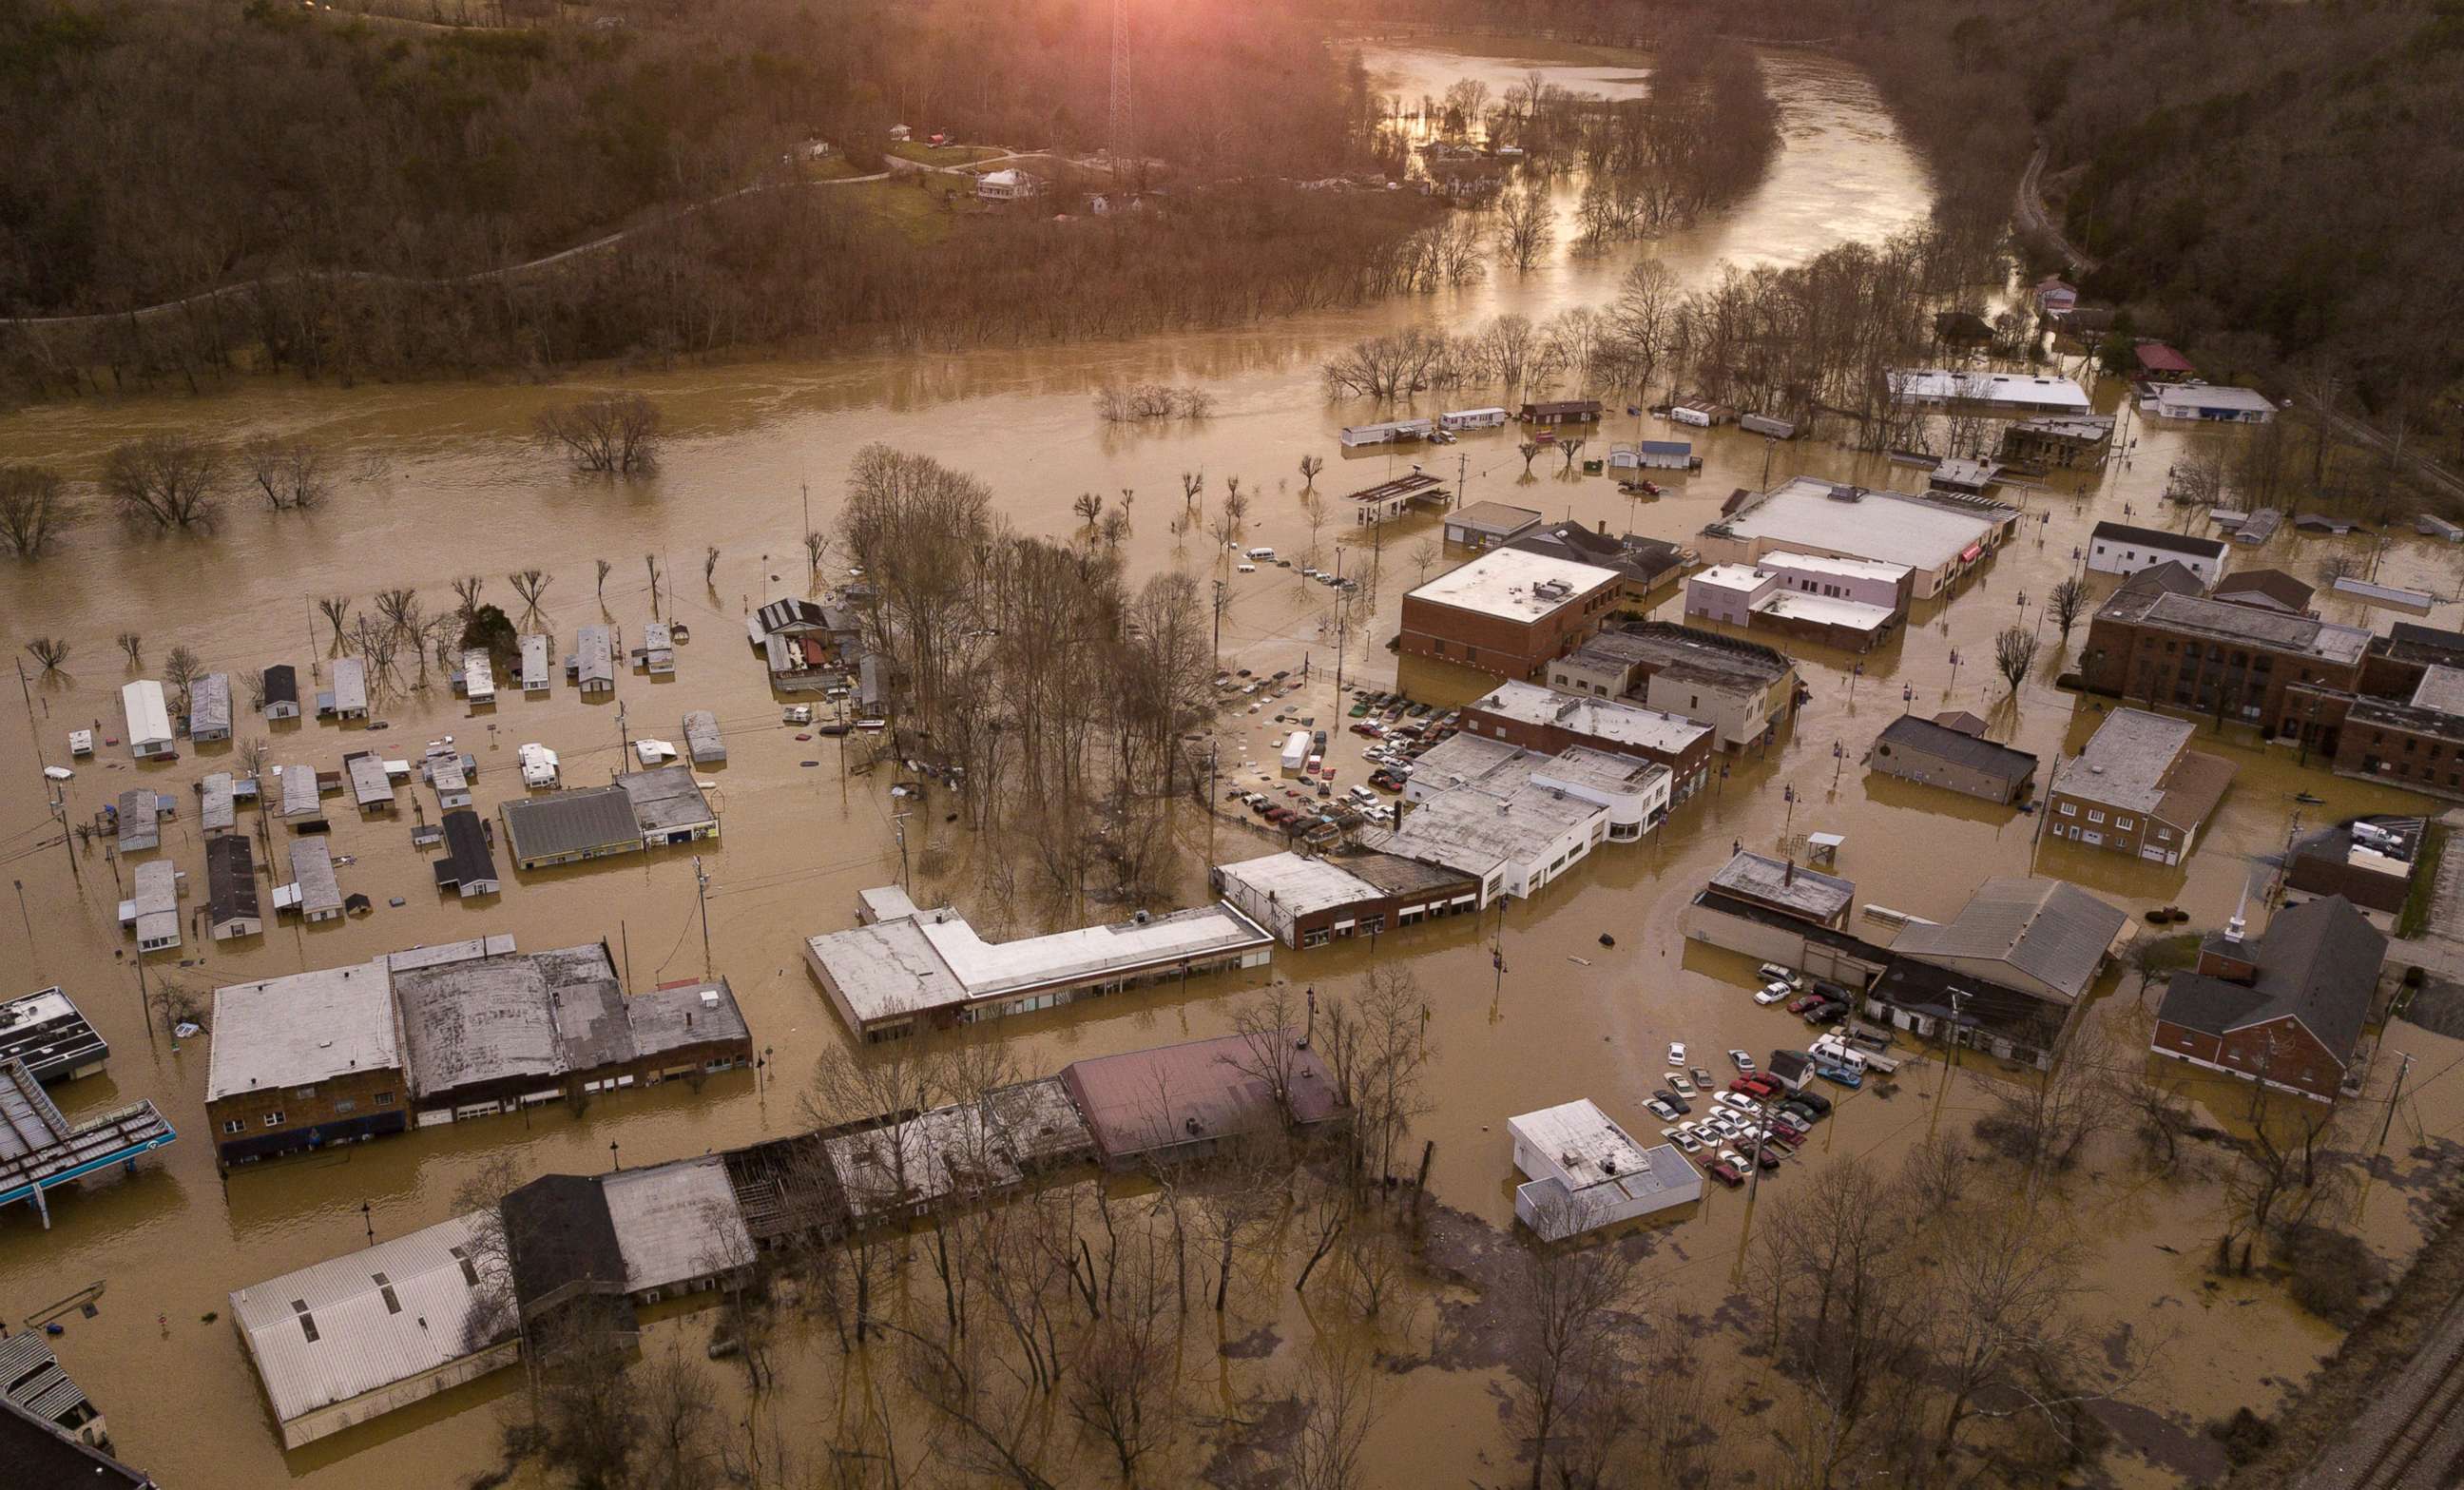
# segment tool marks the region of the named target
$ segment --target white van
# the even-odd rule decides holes
[[[1254,546],[1246,549],[1246,557],[1251,561],[1270,562],[1276,558],[1276,550],[1270,546]]]
[[[1867,1059],[1864,1053],[1851,1046],[1836,1035],[1826,1035],[1814,1042],[1809,1052],[1820,1062],[1837,1065],[1860,1073],[1867,1071]]]

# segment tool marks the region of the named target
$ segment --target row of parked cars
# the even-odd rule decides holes
[[[1788,1012],[1801,1016],[1810,1027],[1837,1023],[1853,1008],[1854,992],[1843,986],[1827,980],[1814,979],[1775,964],[1766,963],[1757,971],[1764,982],[1753,996],[1756,1003],[1765,1006],[1785,1003]]]
[[[1644,1106],[1670,1124],[1660,1131],[1662,1138],[1691,1155],[1711,1155],[1704,1162],[1706,1172],[1732,1188],[1744,1185],[1755,1168],[1771,1170],[1796,1152],[1815,1123],[1831,1115],[1832,1101],[1814,1091],[1793,1091],[1761,1070],[1748,1052],[1734,1049],[1727,1053],[1738,1075],[1718,1090],[1709,1070],[1686,1064],[1685,1045],[1675,1042],[1669,1047],[1667,1086],[1656,1089]],[[1698,1101],[1707,1109],[1700,1119],[1692,1116]]]

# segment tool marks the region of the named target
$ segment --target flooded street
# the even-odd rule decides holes
[[[1694,431],[1706,468],[1640,504],[1544,456],[1528,480],[1509,430],[1413,455],[1339,456],[1335,431],[1374,416],[1366,401],[1329,402],[1317,369],[1330,351],[1375,329],[1603,304],[1637,256],[1656,252],[1693,286],[1727,263],[1789,263],[1922,221],[1929,186],[1863,79],[1817,56],[1766,55],[1783,142],[1767,178],[1733,210],[1661,243],[1576,257],[1563,240],[1542,268],[1436,295],[1241,330],[1077,347],[742,364],[550,386],[444,384],[341,389],[263,381],[204,398],[42,406],[0,417],[0,460],[44,460],[87,480],[113,444],[154,430],[304,434],[336,447],[352,476],[319,512],[272,514],[234,497],[211,539],[141,537],[92,512],[40,566],[13,567],[0,591],[0,635],[69,637],[66,669],[1,703],[0,844],[19,907],[0,903],[0,954],[21,991],[61,983],[113,1043],[110,1071],[54,1092],[72,1117],[150,1097],[183,1134],[132,1181],[56,1198],[49,1233],[24,1206],[0,1213],[0,1312],[15,1322],[93,1283],[105,1285],[96,1319],[70,1316],[58,1355],[109,1416],[121,1456],[181,1490],[300,1485],[405,1490],[459,1483],[494,1464],[502,1374],[286,1456],[228,1315],[228,1290],[444,1219],[456,1183],[499,1153],[534,1173],[664,1161],[790,1130],[816,1056],[847,1038],[801,963],[803,938],[851,924],[855,893],[899,875],[886,772],[849,777],[832,740],[796,741],[741,631],[749,609],[803,588],[802,531],[834,528],[849,456],[879,440],[982,477],[1021,531],[1070,535],[1079,493],[1132,493],[1131,576],[1176,565],[1232,587],[1221,636],[1225,667],[1332,669],[1330,592],[1284,569],[1229,573],[1203,537],[1168,531],[1182,471],[1260,493],[1247,542],[1307,551],[1298,460],[1329,456],[1317,488],[1333,497],[1428,462],[1465,493],[1687,544],[1731,490],[1799,472],[1909,486],[1915,475],[1838,449]],[[536,740],[561,752],[566,785],[596,785],[619,765],[619,731],[678,740],[686,709],[716,711],[731,759],[712,769],[725,837],[707,849],[709,940],[770,1068],[601,1100],[577,1119],[559,1104],[217,1176],[204,1113],[207,1046],[150,1033],[116,910],[128,867],[56,845],[34,760],[64,765],[71,728],[121,735],[118,688],[177,645],[233,674],[325,655],[313,597],[415,585],[435,610],[466,572],[514,613],[506,570],[550,570],[544,623],[562,642],[605,612],[631,634],[650,615],[646,553],[672,577],[672,615],[693,628],[671,679],[622,673],[613,704],[564,687],[473,718],[444,685],[379,701],[380,736],[305,720],[274,729],[272,758],[330,768],[362,745],[402,757],[449,733],[478,757],[480,810],[521,793],[515,750]],[[2186,871],[2034,843],[2037,819],[1862,771],[1873,735],[1903,709],[1969,708],[2049,766],[2095,731],[2101,706],[2055,689],[2057,629],[2040,609],[2097,520],[2156,522],[2167,465],[2210,433],[2141,426],[2135,455],[2083,484],[2029,494],[2021,537],[1864,660],[1793,644],[1814,696],[1793,725],[1637,845],[1612,845],[1537,897],[1493,915],[1277,959],[1262,972],[1133,993],[996,1024],[1025,1069],[1227,1030],[1238,990],[1272,979],[1340,988],[1378,958],[1408,958],[1432,1004],[1435,1199],[1494,1225],[1512,1220],[1506,1117],[1586,1095],[1639,1131],[1667,1040],[1707,1055],[1790,1043],[1802,1027],[1748,1000],[1749,967],[1681,941],[1678,910],[1737,842],[1772,851],[1786,833],[1836,832],[1859,900],[1945,918],[1982,878],[2039,868],[2139,910],[2179,903],[2200,927],[2221,923],[2293,825],[2430,806],[2411,794],[2297,768],[2292,753],[2203,730],[2196,746],[2233,758],[2241,772]],[[460,938],[511,932],[526,951],[609,939],[631,989],[702,974],[693,862],[682,851],[508,878],[502,897],[469,905],[435,895],[408,822],[336,813],[341,889],[370,896],[374,914],[219,945],[186,917],[206,894],[193,781],[235,763],[231,745],[185,746],[182,760],[139,767],[106,745],[65,784],[72,823],[141,783],[180,800],[160,853],[186,872],[183,964],[158,958],[145,973],[201,990]],[[2210,1287],[2201,1269],[2216,1195],[2095,1174],[2095,1160],[2069,1183],[2101,1318],[2178,1340],[2132,1400],[2173,1412],[2174,1459],[2115,1458],[2127,1482],[2177,1483],[2200,1470],[2197,1422],[2295,1385],[2335,1339],[2263,1281]],[[1369,1453],[1378,1484],[1429,1484],[1510,1457],[1485,1372],[1421,1367],[1393,1391]],[[538,410],[604,381],[656,397],[673,433],[655,478],[614,486],[573,478],[525,437]],[[1934,1126],[1963,1128],[1999,1071],[1982,1057],[1947,1084],[1937,1061],[1845,1102],[1810,1150],[1894,1157]],[[2412,1249],[2427,1162],[2403,1156],[2464,1121],[2463,1078],[2408,1094],[2357,1228],[2390,1257]],[[1353,615],[1345,676],[1390,687],[1397,610],[1437,521],[1419,517],[1370,541],[1331,523],[1347,573],[1382,572],[1374,624]],[[1729,1290],[1749,1212],[1723,1190],[1659,1240],[1671,1312],[1707,1323]],[[1372,56],[1377,89],[1417,100],[1476,66],[1499,88],[1526,64],[1408,46]],[[1094,390],[1142,381],[1212,391],[1212,418],[1150,429],[1099,424]],[[919,901],[942,887],[973,915],[963,845],[936,798],[907,828]],[[2383,555],[2380,582],[2456,591],[2455,552],[2403,535]],[[2040,624],[2047,654],[2014,703],[1989,662],[1995,631]],[[1272,710],[1226,717],[1223,760],[1273,760]],[[1307,1338],[1305,1305],[1277,1285],[1235,1329]],[[1551,79],[1595,92],[1639,89],[1633,65],[1546,61]],[[2329,543],[2286,532],[2235,560],[2309,573]],[[781,1400],[825,1424],[825,1404],[789,1350]],[[2440,1072],[2464,1045],[2406,1027],[2395,1043]],[[1219,857],[1271,852],[1266,835],[1226,819],[1212,831]],[[1189,815],[1182,904],[1202,895],[1206,824]],[[697,1355],[705,1323],[664,1321],[644,1352],[673,1337]],[[2136,990],[2125,978],[2094,1017],[2126,1027]],[[2386,618],[2322,596],[2325,618],[2385,628]],[[132,675],[112,638],[141,632],[147,666]],[[1301,711],[1331,726],[1342,708],[1323,686]],[[1367,775],[1342,735],[1343,786]]]

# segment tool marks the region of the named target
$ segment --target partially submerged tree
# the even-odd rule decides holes
[[[101,485],[127,516],[166,530],[209,527],[217,510],[228,473],[228,456],[222,447],[192,433],[156,434],[115,447],[106,457]]]
[[[124,629],[116,635],[116,643],[125,655],[131,670],[142,666],[143,640],[140,633]]]
[[[332,489],[331,461],[324,448],[304,436],[261,435],[250,438],[241,448],[240,460],[249,479],[273,510],[303,510],[321,504]]]
[[[542,594],[552,582],[552,576],[544,569],[533,567],[507,574],[507,581],[523,602],[525,615],[536,615],[540,612]]]
[[[1543,185],[1535,183],[1521,189],[1507,192],[1500,200],[1498,236],[1500,256],[1523,273],[1532,269],[1553,239],[1555,211]]]
[[[2013,625],[1999,633],[1995,638],[1994,656],[1996,670],[2004,677],[2014,699],[2033,665],[2038,651],[2038,641],[2034,632]]]
[[[200,658],[185,645],[175,645],[165,656],[164,663],[165,679],[175,689],[178,696],[180,713],[187,713],[192,685],[203,670]]]
[[[2048,597],[2048,612],[2058,628],[2065,643],[2079,620],[2087,612],[2089,606],[2089,589],[2083,579],[2075,575],[2064,578],[2054,587]]]
[[[534,430],[540,444],[563,453],[577,473],[605,475],[640,475],[655,469],[662,442],[662,417],[657,406],[639,392],[597,396],[543,410],[537,417]]]
[[[47,675],[59,673],[70,652],[70,645],[66,637],[39,636],[26,643],[26,650],[40,665],[41,671]]]
[[[1305,490],[1313,491],[1314,478],[1325,467],[1326,461],[1322,456],[1311,454],[1301,456],[1298,468],[1305,479]]]
[[[352,603],[351,597],[345,594],[330,594],[318,597],[315,605],[333,631],[332,652],[339,653],[341,648]]]
[[[32,559],[39,556],[65,523],[66,513],[60,476],[49,467],[24,463],[0,465],[0,544],[15,556]]]

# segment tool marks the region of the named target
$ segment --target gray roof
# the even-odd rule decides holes
[[[244,835],[227,833],[209,841],[207,853],[209,879],[209,918],[214,924],[238,918],[258,919],[259,903],[251,841]]]
[[[2217,1034],[2290,1017],[2301,1023],[2340,1060],[2349,1059],[2370,1010],[2387,941],[2344,897],[2329,896],[2278,910],[2263,937],[2244,951],[2259,968],[2253,985],[2245,986],[2200,974],[2176,974],[2158,1011],[2162,1020]]]
[[[228,674],[216,672],[204,675],[193,680],[189,693],[189,723],[192,736],[202,732],[229,732],[231,727],[230,678]]]
[[[2037,767],[2037,758],[2032,753],[2020,751],[1913,715],[1902,715],[1888,725],[1877,739],[1896,749],[1930,756],[2013,784],[2029,779]]]
[[[335,659],[332,673],[334,701],[338,710],[365,711],[368,706],[364,663],[355,656]]]
[[[1493,500],[1482,500],[1446,515],[1445,525],[1493,534],[1513,535],[1540,522],[1543,514],[1535,510]]]
[[[625,1283],[628,1291],[668,1288],[751,1263],[756,1252],[722,1158],[707,1155],[644,1168],[627,1169],[598,1177],[598,1184],[625,1267]]]
[[[279,702],[297,703],[298,700],[296,670],[291,664],[275,664],[266,668],[262,676],[266,700],[269,703]]]
[[[1986,880],[1950,923],[1911,924],[1902,930],[1891,949],[1897,954],[1937,964],[1954,960],[2008,963],[2073,1003],[2084,993],[2112,943],[2128,922],[2126,912],[2062,881],[2013,877]]]
[[[1846,910],[1854,900],[1854,882],[1750,851],[1737,853],[1709,881],[1711,887],[1735,896],[1783,907],[1818,921],[1829,921]]]
[[[615,968],[603,945],[595,944],[545,952],[485,957],[415,969],[396,969],[393,979],[394,999],[400,1011],[405,1056],[415,1093],[424,1101],[493,1081],[558,1078],[569,1069],[585,1069],[624,1059],[629,1053]]]
[[[724,976],[710,981],[679,984],[638,993],[626,1000],[625,1011],[638,1054],[648,1056],[715,1040],[749,1039],[749,1028]]]
[[[2204,594],[2207,589],[2196,574],[2179,561],[2168,559],[2133,573],[2117,589],[2117,594],[2148,594],[2166,592],[2192,595]]]
[[[1573,656],[1606,658],[1621,665],[1648,664],[1655,671],[1720,689],[1746,690],[1766,686],[1786,677],[1794,668],[1793,660],[1774,648],[1676,623],[1651,622],[1615,632],[1604,632],[1585,643]]]
[[[299,892],[299,909],[304,914],[340,908],[342,903],[339,884],[327,841],[321,834],[297,838],[289,847],[293,878]]]
[[[695,764],[713,764],[726,760],[726,748],[715,713],[709,710],[698,709],[686,712],[681,721],[690,757]]]
[[[673,765],[648,770],[629,772],[618,777],[616,784],[628,799],[639,835],[647,835],[701,827],[715,822],[715,816],[689,766]]]
[[[160,811],[158,794],[146,788],[132,788],[121,793],[118,803],[118,846],[122,854],[157,847],[160,841]]]
[[[517,861],[559,856],[586,850],[638,843],[640,834],[630,796],[619,786],[571,789],[533,798],[506,800],[499,809],[508,832],[509,851]]]
[[[1469,886],[1473,879],[1461,872],[1392,855],[1370,853],[1344,856],[1334,861],[1344,870],[1389,896],[1403,896]]]
[[[2343,664],[2358,660],[2372,637],[2370,633],[2360,628],[2326,623],[2302,615],[2276,613],[2249,605],[2187,594],[2152,594],[2121,590],[2098,612],[2098,619],[2115,619],[2206,637],[2229,645],[2255,646]]]
[[[2192,722],[2173,719],[2134,708],[2116,708],[2077,755],[2059,763],[2051,789],[2132,812],[2154,812],[2164,797],[2167,776],[2197,729]]]
[[[495,880],[498,877],[479,817],[468,807],[448,812],[440,821],[448,853],[432,865],[438,886],[459,886]]]
[[[307,1084],[347,1072],[397,1068],[403,1062],[384,963],[370,962],[221,988],[214,997],[207,1100],[210,1101],[258,1088]]]

